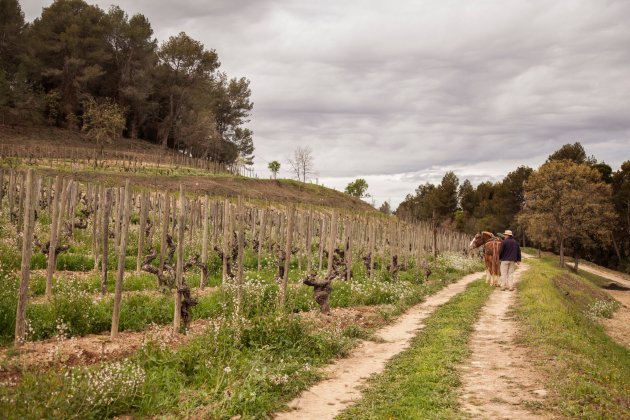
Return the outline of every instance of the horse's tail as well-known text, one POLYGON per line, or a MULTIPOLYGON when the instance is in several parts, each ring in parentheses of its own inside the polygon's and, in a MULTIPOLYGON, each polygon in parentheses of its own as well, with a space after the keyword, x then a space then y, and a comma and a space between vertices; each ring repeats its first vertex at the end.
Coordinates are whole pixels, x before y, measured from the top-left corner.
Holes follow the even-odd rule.
POLYGON ((492 274, 499 275, 500 273, 500 264, 499 259, 500 249, 500 245, 501 245, 499 241, 495 241, 497 242, 493 242, 493 253, 492 257, 493 261, 493 265, 494 273, 492 274))

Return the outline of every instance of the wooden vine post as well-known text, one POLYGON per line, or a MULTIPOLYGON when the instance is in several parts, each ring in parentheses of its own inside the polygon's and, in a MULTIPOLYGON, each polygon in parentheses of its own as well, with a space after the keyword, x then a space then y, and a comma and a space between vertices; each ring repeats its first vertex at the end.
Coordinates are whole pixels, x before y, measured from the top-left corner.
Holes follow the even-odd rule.
POLYGON ((59 216, 57 222, 57 232, 61 232, 64 225, 63 225, 65 218, 65 214, 67 210, 67 204, 69 192, 73 182, 74 181, 70 180, 65 185, 61 194, 60 203, 60 209, 58 214, 59 216))
POLYGON ((24 217, 24 209, 23 207, 25 199, 25 176, 23 173, 20 177, 19 187, 17 199, 18 199, 16 211, 17 211, 16 236, 18 240, 18 247, 21 249, 22 245, 20 241, 24 239, 20 234, 20 230, 23 226, 24 217))
POLYGON ((128 237, 130 217, 130 202, 131 192, 130 181, 127 179, 125 183, 124 194, 124 203, 119 203, 119 205, 123 204, 123 211, 118 213, 122 215, 122 223, 120 233, 121 234, 118 251, 118 269, 115 287, 114 305, 113 310, 111 333, 111 338, 113 339, 117 337, 119 328, 120 310, 125 267, 125 260, 128 241, 128 237))
POLYGON ((179 193, 179 211, 178 230, 177 235, 178 239, 177 248, 176 275, 175 303, 174 308, 173 329, 175 333, 179 333, 181 328, 181 318, 182 296, 180 292, 183 282, 184 247, 185 233, 185 215, 186 205, 183 184, 180 184, 179 193))
POLYGON ((336 247, 337 239, 337 231, 338 215, 336 211, 334 211, 332 216, 330 233, 329 238, 328 254, 327 269, 327 276, 331 275, 333 271, 333 258, 336 247))
POLYGON ((115 225, 115 247, 116 251, 119 251, 121 243, 121 236, 122 222, 124 215, 124 198, 126 191, 122 186, 118 190, 116 204, 117 208, 115 225))
POLYGON ((102 217, 98 217, 101 215, 103 206, 101 200, 100 202, 101 196, 100 191, 102 187, 98 186, 94 188, 93 211, 92 238, 92 252, 94 260, 94 271, 96 272, 98 269, 99 250, 98 241, 98 227, 102 217))
POLYGON ((322 215, 320 224, 319 241, 318 245, 319 247, 319 260, 318 271, 322 271, 323 267, 323 254, 325 246, 326 246, 325 241, 325 237, 327 229, 327 218, 322 215))
POLYGON ((148 198, 145 192, 143 192, 140 197, 140 215, 138 235, 138 249, 136 265, 136 272, 140 274, 143 259, 144 257, 145 239, 145 235, 147 216, 148 198))
POLYGON ((352 241, 354 224, 354 220, 352 218, 348 220, 348 227, 346 231, 346 251, 345 255, 346 259, 346 267, 345 280, 350 281, 352 277, 352 241))
POLYGON ((159 268, 160 272, 160 277, 163 273, 165 263, 167 243, 167 239, 169 223, 169 215, 170 199, 167 191, 164 195, 162 202, 163 207, 162 210, 162 220, 160 226, 161 230, 160 245, 160 264, 159 268))
POLYGON ((231 234, 230 229, 230 215, 230 202, 226 199, 224 203, 223 221, 223 230, 222 249, 223 253, 222 264, 222 282, 226 282, 228 279, 228 256, 230 252, 230 238, 231 234))
MULTIPOLYGON (((208 238, 209 234, 208 230, 209 214, 209 199, 206 194, 202 211, 202 248, 201 261, 204 266, 208 266, 208 238)), ((205 276, 203 276, 200 285, 200 289, 202 289, 206 286, 205 281, 205 276)))
POLYGON ((5 173, 4 169, 0 169, 0 209, 1 207, 4 196, 4 187, 5 189, 4 182, 4 177, 5 173))
POLYGON ((293 243, 293 236, 295 213, 295 208, 293 204, 289 209, 288 216, 287 231, 286 235, 285 252, 284 270, 279 298, 280 298, 279 303, 280 308, 283 312, 284 310, 286 298, 286 293, 289 275, 289 271, 291 258, 291 254, 293 243))
POLYGON ((9 173, 8 194, 7 192, 8 198, 8 203, 9 217, 11 218, 13 217, 13 213, 15 197, 15 185, 16 179, 15 172, 12 168, 9 173))
POLYGON ((102 213, 101 232, 102 236, 101 281, 101 294, 105 295, 107 291, 106 284, 107 284, 108 256, 109 248, 108 250, 109 236, 109 224, 110 212, 112 204, 112 191, 108 188, 104 188, 102 192, 102 196, 101 200, 103 208, 102 213))
POLYGON ((437 231, 438 233, 437 225, 436 212, 437 211, 433 210, 432 225, 433 253, 434 257, 437 257, 438 253, 437 242, 437 231))
POLYGON ((19 345, 24 342, 26 329, 26 307, 28 296, 28 288, 30 273, 34 228, 34 205, 37 200, 34 186, 35 182, 33 169, 29 169, 26 178, 26 191, 23 203, 24 205, 24 218, 22 247, 21 278, 17 306, 16 316, 15 339, 15 344, 19 345))
POLYGON ((309 212, 306 219, 307 226, 306 227, 306 236, 305 243, 307 262, 306 272, 310 272, 312 267, 312 240, 313 228, 312 230, 313 224, 313 212, 311 208, 309 212))
POLYGON ((260 272, 261 268, 261 261, 262 257, 263 243, 265 238, 265 234, 267 218, 267 213, 266 209, 262 209, 261 221, 259 222, 261 223, 259 231, 258 244, 257 267, 257 271, 260 272))
POLYGON ((51 230, 49 242, 49 249, 47 265, 46 290, 46 295, 47 299, 51 299, 52 295, 53 275, 56 268, 56 250, 58 239, 58 222, 60 207, 60 200, 61 202, 60 192, 63 184, 59 175, 55 179, 55 198, 52 204, 52 218, 50 228, 51 230))
POLYGON ((245 223, 245 214, 242 196, 239 196, 237 206, 238 225, 237 264, 238 268, 237 275, 237 289, 236 314, 237 320, 239 319, 242 311, 243 292, 244 282, 243 276, 244 250, 244 237, 245 233, 244 229, 245 223))
POLYGON ((369 229, 370 235, 370 254, 369 252, 370 260, 370 279, 371 281, 374 276, 374 257, 375 259, 374 250, 374 245, 376 241, 376 224, 372 222, 371 229, 369 229))
POLYGON ((69 227, 68 231, 72 239, 74 236, 74 228, 75 214, 77 198, 78 194, 79 186, 78 182, 73 183, 70 193, 69 214, 69 227))

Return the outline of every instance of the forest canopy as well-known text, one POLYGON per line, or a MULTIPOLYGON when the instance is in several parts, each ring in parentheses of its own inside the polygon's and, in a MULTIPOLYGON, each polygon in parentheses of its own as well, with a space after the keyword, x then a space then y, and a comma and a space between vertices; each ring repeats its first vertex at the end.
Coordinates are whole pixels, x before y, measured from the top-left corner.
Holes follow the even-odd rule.
POLYGON ((626 161, 615 172, 606 162, 600 162, 593 156, 589 157, 581 143, 576 143, 564 145, 549 156, 545 164, 537 170, 524 166, 519 167, 509 173, 503 180, 496 182, 485 181, 475 186, 468 180, 461 182, 453 172, 447 172, 438 186, 430 183, 421 185, 400 204, 396 211, 397 216, 410 221, 427 221, 471 234, 481 231, 501 232, 507 229, 512 229, 523 245, 531 244, 562 254, 566 252, 576 258, 586 258, 592 261, 625 271, 630 271, 630 161, 626 161))
POLYGON ((26 23, 19 2, 15 0, 0 0, 0 125, 27 125, 44 124, 87 132, 89 138, 96 142, 112 141, 121 137, 138 138, 182 151, 192 156, 227 163, 239 160, 251 165, 253 158, 253 132, 246 127, 253 108, 249 79, 230 77, 221 70, 218 53, 182 32, 161 43, 155 38, 150 22, 141 14, 130 16, 117 5, 106 11, 80 0, 55 0, 31 23, 26 23), (106 125, 97 131, 108 135, 90 136, 96 120, 106 125))

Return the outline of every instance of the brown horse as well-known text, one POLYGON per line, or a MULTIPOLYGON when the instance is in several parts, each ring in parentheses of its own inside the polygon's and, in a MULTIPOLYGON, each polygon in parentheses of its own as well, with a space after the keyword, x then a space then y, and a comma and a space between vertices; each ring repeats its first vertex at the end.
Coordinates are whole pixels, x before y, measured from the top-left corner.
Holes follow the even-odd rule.
POLYGON ((486 281, 493 286, 499 286, 500 270, 499 252, 502 239, 492 234, 491 232, 484 231, 475 235, 470 244, 470 249, 475 249, 483 245, 484 255, 484 261, 486 269, 486 281))

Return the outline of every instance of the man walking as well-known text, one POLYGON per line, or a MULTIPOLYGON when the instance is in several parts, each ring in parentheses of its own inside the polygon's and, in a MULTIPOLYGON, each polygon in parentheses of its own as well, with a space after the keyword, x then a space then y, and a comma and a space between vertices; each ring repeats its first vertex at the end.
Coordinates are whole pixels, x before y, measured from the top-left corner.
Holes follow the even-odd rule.
POLYGON ((514 291, 513 275, 515 268, 515 266, 521 262, 521 252, 519 244, 513 237, 513 234, 511 230, 506 230, 504 233, 505 238, 501 243, 499 254, 501 279, 500 280, 500 284, 501 290, 509 289, 510 291, 514 291))

